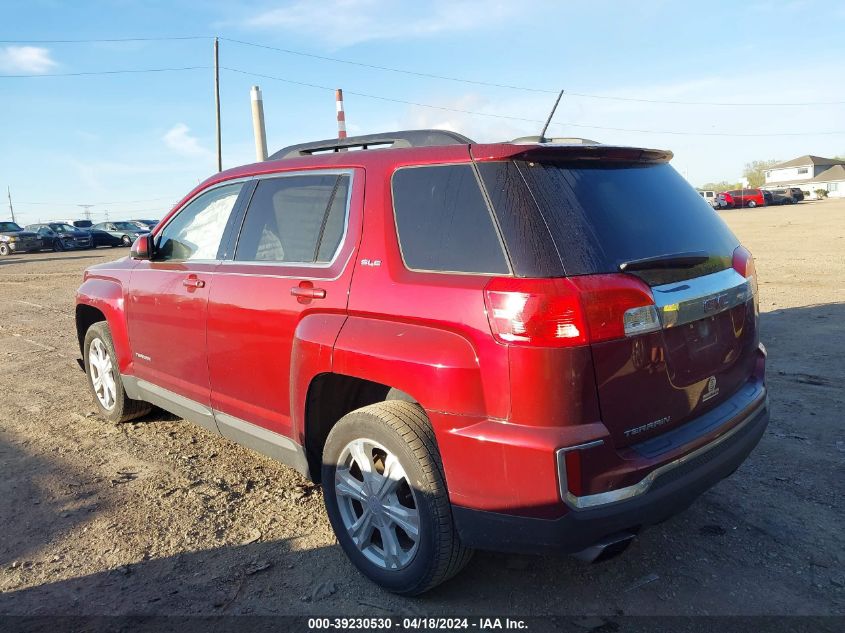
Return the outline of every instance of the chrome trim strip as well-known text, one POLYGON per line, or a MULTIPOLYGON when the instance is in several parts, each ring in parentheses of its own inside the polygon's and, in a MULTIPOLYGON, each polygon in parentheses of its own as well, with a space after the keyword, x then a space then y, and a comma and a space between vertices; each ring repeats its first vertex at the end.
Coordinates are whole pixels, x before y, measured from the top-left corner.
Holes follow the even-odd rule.
POLYGON ((663 329, 674 327, 715 315, 742 304, 753 296, 753 285, 732 268, 680 282, 655 286, 651 288, 663 329))
POLYGON ((559 455, 575 450, 579 450, 586 449, 602 445, 604 444, 604 440, 600 439, 596 440, 582 444, 561 448, 556 451, 556 454, 559 455))
POLYGON ((219 433, 212 409, 191 399, 149 382, 135 377, 121 374, 121 379, 127 394, 131 398, 141 400, 160 407, 172 413, 197 424, 215 433, 219 433))
POLYGON ((560 474, 561 488, 561 497, 566 504, 574 510, 599 507, 623 501, 639 496, 647 492, 657 478, 666 473, 705 453, 717 447, 743 429, 754 420, 759 412, 768 406, 768 395, 748 414, 744 420, 716 439, 694 451, 686 454, 654 470, 636 484, 602 493, 581 496, 577 496, 571 493, 566 486, 565 469, 561 462, 562 449, 558 451, 558 469, 560 474))
POLYGON ((278 446, 286 450, 297 451, 301 447, 289 437, 274 432, 214 409, 214 416, 217 422, 221 427, 221 434, 230 439, 238 439, 235 437, 231 437, 227 430, 231 429, 250 436, 261 441, 278 446))
POLYGON ((251 202, 246 208, 234 249, 231 260, 224 260, 224 263, 228 262, 241 265, 307 267, 322 269, 332 267, 337 260, 346 242, 349 227, 351 212, 351 204, 355 182, 355 170, 351 168, 342 168, 338 169, 323 169, 284 171, 256 175, 253 179, 260 181, 290 177, 313 176, 349 176, 348 190, 346 195, 343 230, 338 245, 331 258, 328 262, 283 262, 268 260, 235 260, 243 226, 250 211, 251 202))

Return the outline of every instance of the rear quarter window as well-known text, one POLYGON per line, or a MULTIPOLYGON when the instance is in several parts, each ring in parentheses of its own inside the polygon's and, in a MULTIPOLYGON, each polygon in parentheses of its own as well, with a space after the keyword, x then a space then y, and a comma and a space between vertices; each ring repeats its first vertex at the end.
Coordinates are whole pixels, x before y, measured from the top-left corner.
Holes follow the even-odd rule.
POLYGON ((399 243, 405 265, 411 270, 464 273, 508 274, 510 270, 493 218, 482 193, 472 165, 462 164, 402 168, 395 172, 392 179, 393 203, 399 243))

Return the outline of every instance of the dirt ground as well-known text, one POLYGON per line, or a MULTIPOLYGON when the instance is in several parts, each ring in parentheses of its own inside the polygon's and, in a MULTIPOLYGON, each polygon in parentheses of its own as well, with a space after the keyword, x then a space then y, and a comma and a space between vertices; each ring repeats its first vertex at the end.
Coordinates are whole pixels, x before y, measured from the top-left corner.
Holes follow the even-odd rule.
POLYGON ((86 266, 126 254, 122 248, 1 258, 0 264, 0 614, 329 614, 333 615, 618 614, 845 614, 845 539, 843 533, 845 359, 845 200, 725 212, 723 217, 755 255, 760 281, 763 340, 768 348, 772 420, 762 442, 738 472, 709 491, 684 514, 644 532, 621 557, 591 566, 567 557, 529 557, 478 552, 463 574, 419 599, 405 599, 383 592, 360 576, 337 547, 324 511, 321 493, 293 471, 159 410, 134 423, 115 426, 98 418, 77 361, 78 353, 73 321, 74 294, 86 266))

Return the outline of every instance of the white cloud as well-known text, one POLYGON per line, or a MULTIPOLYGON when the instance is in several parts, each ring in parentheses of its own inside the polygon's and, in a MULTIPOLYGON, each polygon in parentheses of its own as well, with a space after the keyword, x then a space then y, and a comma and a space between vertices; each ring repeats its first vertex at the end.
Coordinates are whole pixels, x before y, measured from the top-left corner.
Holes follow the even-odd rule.
POLYGON ((177 123, 163 135, 162 139, 169 148, 175 152, 187 156, 205 157, 210 155, 210 151, 202 146, 200 144, 198 139, 190 134, 190 129, 185 123, 177 123))
POLYGON ((293 31, 319 39, 328 46, 340 47, 367 41, 430 36, 448 32, 454 33, 476 30, 493 25, 510 23, 520 18, 524 8, 517 3, 489 0, 481 8, 478 3, 467 0, 435 0, 431 2, 408 3, 385 0, 327 0, 320 2, 298 0, 287 7, 268 10, 244 21, 245 26, 256 28, 293 31))
POLYGON ((38 74, 45 73, 58 65, 51 57, 49 49, 40 47, 28 46, 8 46, 0 50, 0 69, 6 72, 15 73, 27 73, 38 74))

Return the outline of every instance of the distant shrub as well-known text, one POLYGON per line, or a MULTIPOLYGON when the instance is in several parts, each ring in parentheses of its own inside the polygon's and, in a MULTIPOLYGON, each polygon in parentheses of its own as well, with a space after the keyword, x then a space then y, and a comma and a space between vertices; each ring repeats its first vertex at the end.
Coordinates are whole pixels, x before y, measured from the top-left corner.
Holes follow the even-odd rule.
POLYGON ((815 189, 814 192, 819 199, 823 199, 828 197, 828 191, 825 189, 818 188, 820 189, 815 189))

